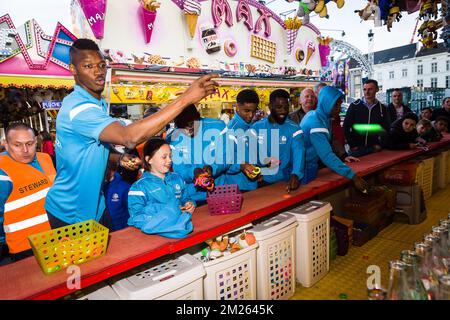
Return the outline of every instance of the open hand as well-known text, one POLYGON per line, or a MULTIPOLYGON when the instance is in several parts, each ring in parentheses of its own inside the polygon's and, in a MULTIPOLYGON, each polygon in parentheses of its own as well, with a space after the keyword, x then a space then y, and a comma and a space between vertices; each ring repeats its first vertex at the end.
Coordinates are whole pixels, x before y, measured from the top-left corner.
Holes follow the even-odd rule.
POLYGON ((218 84, 217 82, 211 79, 220 77, 220 74, 209 74, 201 77, 194 81, 191 86, 180 96, 188 100, 186 105, 195 104, 207 96, 214 93, 218 84))
POLYGON ((140 158, 134 155, 125 153, 121 156, 119 164, 120 164, 120 166, 128 170, 134 171, 140 168, 142 164, 142 162, 140 158))
POLYGON ((180 208, 182 211, 186 211, 192 214, 193 213, 195 209, 195 205, 191 202, 186 202, 185 205, 180 208))
POLYGON ((298 189, 300 185, 299 182, 298 176, 294 174, 292 174, 288 182, 286 189, 286 190, 289 194, 291 190, 292 191, 298 189))

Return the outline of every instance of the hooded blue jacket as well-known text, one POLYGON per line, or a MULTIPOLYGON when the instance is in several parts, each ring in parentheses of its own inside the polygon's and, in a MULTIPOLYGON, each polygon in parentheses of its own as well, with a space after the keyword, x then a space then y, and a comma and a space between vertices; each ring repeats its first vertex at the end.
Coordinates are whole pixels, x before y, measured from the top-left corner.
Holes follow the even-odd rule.
POLYGON ((248 129, 250 129, 251 125, 243 120, 236 112, 234 116, 227 126, 228 130, 226 134, 227 140, 226 149, 226 162, 229 166, 226 175, 226 180, 227 184, 237 184, 241 190, 255 190, 257 187, 257 181, 249 179, 243 172, 241 172, 240 164, 244 162, 249 162, 248 149, 248 129))
POLYGON ((195 206, 195 201, 191 200, 186 192, 185 184, 180 175, 171 172, 167 173, 164 180, 156 176, 149 172, 144 172, 143 176, 131 186, 128 196, 128 206, 130 217, 128 220, 128 225, 133 226, 148 234, 156 234, 172 238, 181 238, 192 232, 193 228, 190 213, 181 211, 180 206, 184 205, 188 202, 192 202, 195 206))
POLYGON ((292 121, 288 119, 282 124, 275 123, 271 123, 268 117, 253 124, 251 128, 249 137, 253 136, 254 143, 249 142, 250 159, 250 163, 256 163, 251 160, 257 158, 256 164, 262 166, 266 157, 273 157, 278 158, 281 162, 279 166, 272 168, 262 168, 261 174, 263 175, 263 180, 268 183, 273 183, 281 181, 289 181, 291 174, 297 175, 300 181, 303 178, 305 157, 305 150, 302 131, 298 125, 292 121))
POLYGON ((343 163, 333 152, 330 144, 332 128, 331 125, 331 112, 336 103, 339 98, 343 97, 343 94, 338 90, 332 87, 324 87, 320 93, 316 110, 311 111, 306 114, 300 125, 304 133, 304 140, 306 151, 305 178, 303 183, 307 183, 312 180, 317 176, 319 158, 329 168, 337 173, 350 179, 355 175, 352 169, 343 163))
POLYGON ((186 135, 182 130, 176 129, 169 133, 166 139, 169 143, 172 150, 173 169, 176 173, 180 174, 186 184, 187 194, 193 199, 197 201, 206 200, 206 192, 200 190, 194 186, 194 169, 198 168, 202 168, 206 165, 210 165, 213 170, 213 176, 215 180, 215 185, 222 185, 226 183, 225 171, 229 167, 225 163, 225 159, 223 159, 225 145, 225 134, 227 130, 224 122, 218 119, 202 118, 198 122, 199 127, 196 135, 192 138, 186 135))

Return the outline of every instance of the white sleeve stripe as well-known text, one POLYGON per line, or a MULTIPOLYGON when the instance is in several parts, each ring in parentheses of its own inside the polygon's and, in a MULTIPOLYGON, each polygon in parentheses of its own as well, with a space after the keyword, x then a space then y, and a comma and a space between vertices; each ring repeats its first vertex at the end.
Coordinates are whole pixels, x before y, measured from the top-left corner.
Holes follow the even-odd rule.
POLYGON ((329 130, 325 128, 314 128, 310 130, 310 134, 315 133, 325 133, 329 134, 329 130))
POLYGON ((144 192, 140 191, 129 191, 128 194, 130 196, 142 196, 146 197, 145 196, 144 192))
POLYGON ((295 137, 300 134, 303 134, 303 131, 301 130, 297 130, 299 131, 294 132, 293 137, 295 137))
POLYGON ((221 131, 220 135, 221 135, 225 134, 228 130, 228 128, 226 127, 221 131))
POLYGON ((12 182, 12 181, 9 177, 9 176, 0 175, 0 181, 8 181, 12 182))
POLYGON ((75 108, 70 111, 70 121, 71 121, 80 113, 88 109, 92 108, 96 108, 102 110, 100 106, 97 105, 92 103, 87 103, 89 104, 83 104, 75 108))

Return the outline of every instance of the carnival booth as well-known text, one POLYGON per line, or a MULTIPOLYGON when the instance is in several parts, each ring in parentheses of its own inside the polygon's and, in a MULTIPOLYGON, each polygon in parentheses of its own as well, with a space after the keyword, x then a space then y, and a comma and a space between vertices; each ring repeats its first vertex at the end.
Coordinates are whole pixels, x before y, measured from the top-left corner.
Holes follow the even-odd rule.
POLYGON ((5 114, 12 116, 2 122, 6 123, 12 121, 25 121, 37 130, 49 130, 54 129, 55 118, 63 98, 74 85, 74 81, 69 71, 69 57, 68 53, 70 46, 76 38, 71 32, 62 25, 58 23, 52 36, 45 34, 37 22, 33 18, 17 28, 7 13, 6 15, 0 17, 0 81, 1 99, 5 114))
POLYGON ((143 110, 146 105, 162 106, 178 96, 201 73, 216 72, 221 74, 219 91, 200 102, 202 116, 219 117, 222 109, 232 109, 237 93, 244 88, 253 87, 260 95, 262 108, 266 108, 270 92, 277 88, 291 89, 312 86, 319 76, 319 72, 329 53, 327 41, 321 38, 319 30, 310 23, 303 25, 298 17, 284 20, 265 6, 254 0, 239 1, 217 0, 207 1, 181 0, 161 2, 125 0, 95 1, 90 7, 82 0, 72 8, 73 20, 80 22, 76 28, 85 32, 81 36, 96 38, 112 66, 111 83, 105 94, 112 104, 140 105, 143 110), (90 28, 86 27, 84 15, 90 23, 90 28))

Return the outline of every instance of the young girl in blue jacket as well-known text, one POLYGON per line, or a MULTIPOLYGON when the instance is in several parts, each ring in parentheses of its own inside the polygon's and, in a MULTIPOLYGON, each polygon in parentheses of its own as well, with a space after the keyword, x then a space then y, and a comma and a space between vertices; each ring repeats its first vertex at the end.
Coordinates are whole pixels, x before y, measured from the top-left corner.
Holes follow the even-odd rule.
POLYGON ((151 138, 146 142, 143 152, 143 162, 146 170, 140 179, 132 185, 128 194, 128 205, 130 216, 128 224, 136 227, 148 234, 156 234, 167 237, 174 238, 181 238, 192 232, 193 228, 191 220, 191 215, 195 209, 195 201, 188 197, 183 179, 176 173, 170 172, 172 164, 172 153, 168 143, 164 139, 158 138, 151 138))

